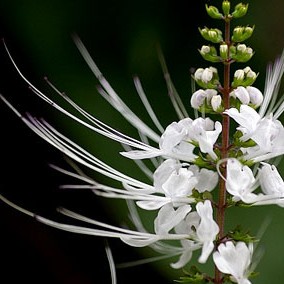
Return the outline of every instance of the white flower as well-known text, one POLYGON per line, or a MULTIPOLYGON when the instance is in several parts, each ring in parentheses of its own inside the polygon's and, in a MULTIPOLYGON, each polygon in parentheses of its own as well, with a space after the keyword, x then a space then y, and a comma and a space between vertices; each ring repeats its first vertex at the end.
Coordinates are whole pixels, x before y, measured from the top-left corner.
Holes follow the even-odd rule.
POLYGON ((257 146, 245 149, 242 149, 246 152, 245 159, 251 159, 255 162, 263 161, 284 154, 284 130, 283 126, 279 120, 275 120, 272 116, 261 118, 259 114, 252 108, 245 105, 241 105, 240 111, 234 108, 229 109, 224 112, 234 119, 240 126, 237 129, 241 131, 244 135, 240 138, 243 142, 251 139, 257 143, 257 146))
MULTIPOLYGON (((245 88, 248 92, 250 99, 250 103, 256 108, 260 106, 262 104, 263 100, 263 95, 260 90, 252 86, 249 86, 245 88)), ((246 76, 249 76, 250 72, 249 74, 246 76)))
POLYGON ((175 202, 176 198, 178 204, 178 197, 186 197, 191 195, 192 194, 192 190, 197 183, 198 181, 196 177, 194 176, 193 172, 185 168, 181 168, 177 171, 173 171, 168 178, 162 185, 162 189, 164 193, 167 197, 170 197, 174 204, 176 201, 175 202))
POLYGON ((264 194, 268 195, 266 196, 271 196, 271 200, 267 201, 278 205, 282 207, 284 207, 284 182, 277 169, 274 165, 270 165, 266 163, 262 163, 262 166, 260 170, 259 168, 259 182, 262 190, 264 194))
POLYGON ((195 146, 191 144, 188 138, 188 129, 191 127, 192 121, 190 118, 186 118, 178 122, 174 122, 169 125, 161 137, 159 145, 162 152, 166 156, 167 156, 182 160, 189 161, 195 160, 196 156, 193 152, 195 146))
POLYGON ((239 99, 242 104, 247 105, 248 105, 250 101, 250 97, 248 92, 245 87, 241 86, 240 86, 238 87, 234 90, 234 91, 230 93, 230 96, 234 97, 239 99))
POLYGON ((259 170, 259 174, 256 179, 255 179, 251 169, 247 166, 242 165, 242 163, 236 159, 231 158, 227 160, 227 169, 226 188, 229 193, 233 196, 233 201, 237 201, 241 200, 245 203, 253 205, 263 205, 276 204, 280 206, 284 206, 284 183, 275 166, 270 165, 265 163, 263 165, 259 170), (252 193, 259 187, 259 184, 263 193, 257 193, 259 194, 252 193))
POLYGON ((188 133, 189 138, 193 141, 197 142, 199 145, 201 152, 206 153, 210 155, 213 160, 217 159, 217 156, 214 151, 214 145, 218 139, 219 135, 222 131, 222 126, 220 122, 216 121, 215 123, 209 118, 198 118, 193 121, 192 122, 190 131, 188 133))
MULTIPOLYGON (((195 231, 198 226, 200 222, 200 217, 196 211, 193 211, 188 214, 185 219, 180 222, 174 229, 177 234, 186 234, 190 237, 188 238, 196 239, 196 233, 195 231)), ((182 250, 182 252, 179 259, 176 263, 172 263, 171 266, 176 269, 179 269, 183 267, 191 260, 193 251, 201 248, 202 244, 193 240, 181 240, 182 250)))
POLYGON ((194 199, 190 198, 193 189, 198 182, 197 178, 192 171, 186 168, 182 168, 182 164, 172 159, 167 159, 157 168, 153 175, 154 179, 154 184, 155 192, 149 192, 152 198, 137 201, 137 205, 142 208, 148 210, 155 210, 160 208, 168 203, 172 203, 172 206, 178 207, 184 204, 191 203, 194 199), (164 196, 156 196, 151 194, 161 193, 164 196))
POLYGON ((175 231, 179 234, 188 234, 190 241, 184 240, 181 241, 184 250, 178 262, 172 266, 176 268, 181 268, 190 260, 192 255, 192 251, 198 249, 202 246, 202 251, 200 256, 198 260, 201 263, 205 263, 210 255, 214 248, 214 242, 219 231, 219 228, 213 218, 213 211, 210 200, 206 200, 205 202, 198 202, 196 206, 196 212, 190 212, 185 219, 180 222, 175 228, 175 231))
POLYGON ((202 251, 201 255, 198 260, 201 263, 205 263, 210 255, 214 248, 214 241, 216 238, 216 236, 219 232, 219 227, 213 218, 213 211, 210 200, 206 200, 203 204, 202 202, 197 203, 196 208, 197 213, 200 217, 200 224, 197 226, 196 231, 197 238, 200 243, 202 243, 202 251))
POLYGON ((180 223, 186 216, 191 210, 191 206, 189 205, 185 205, 181 206, 176 209, 175 210, 171 204, 166 204, 166 205, 162 207, 159 211, 158 215, 155 220, 154 223, 155 230, 156 234, 161 235, 167 235, 170 231, 172 229, 180 223))
POLYGON ((207 191, 211 191, 216 187, 219 180, 219 177, 217 172, 210 170, 204 168, 200 169, 195 165, 191 165, 189 168, 189 170, 193 172, 195 177, 196 177, 198 182, 197 183, 194 187, 197 191, 201 193, 207 191))
MULTIPOLYGON (((167 159, 157 168, 153 175, 154 181, 154 191, 148 191, 148 200, 144 194, 140 196, 141 200, 137 201, 137 205, 142 208, 148 210, 154 210, 159 209, 166 204, 171 203, 173 207, 177 207, 191 203, 195 200, 191 197, 192 193, 192 190, 195 189, 201 193, 205 191, 212 191, 216 186, 218 182, 218 173, 207 169, 199 169, 197 166, 184 164, 184 165, 173 159, 167 159)), ((139 198, 136 193, 137 199, 139 198)), ((130 191, 132 190, 128 187, 130 191)))
POLYGON ((256 195, 251 192, 254 190, 255 179, 253 174, 250 168, 241 164, 237 159, 231 158, 227 160, 227 168, 226 187, 227 191, 233 196, 233 201, 237 201, 241 200, 246 203, 252 203, 256 200, 256 195))
POLYGON ((201 152, 209 154, 212 159, 216 160, 217 156, 214 151, 214 146, 222 130, 222 124, 218 121, 214 122, 209 118, 199 118, 192 120, 188 117, 177 122, 174 122, 170 124, 162 135, 159 143, 160 151, 158 150, 134 151, 124 152, 123 155, 129 158, 136 159, 140 159, 149 158, 155 156, 163 156, 177 159, 190 162, 194 161, 197 156, 193 153, 194 147, 193 142, 198 143, 201 152))
POLYGON ((235 245, 230 241, 225 243, 221 243, 218 247, 217 251, 213 253, 213 259, 215 264, 220 271, 224 273, 232 276, 231 280, 239 284, 252 284, 248 279, 250 273, 249 269, 251 264, 253 249, 252 245, 247 246, 244 242, 239 242, 235 245))

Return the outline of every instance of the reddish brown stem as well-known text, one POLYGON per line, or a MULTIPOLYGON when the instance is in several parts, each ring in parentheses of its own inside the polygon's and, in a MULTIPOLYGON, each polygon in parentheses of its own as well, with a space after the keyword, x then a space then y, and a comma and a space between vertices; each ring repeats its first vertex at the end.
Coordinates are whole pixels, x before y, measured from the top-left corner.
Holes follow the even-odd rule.
MULTIPOLYGON (((224 108, 227 109, 230 107, 230 100, 229 96, 230 92, 230 64, 231 64, 229 56, 229 48, 231 43, 230 40, 230 20, 226 18, 225 23, 225 41, 228 46, 228 52, 227 61, 224 62, 224 82, 222 90, 224 108)), ((219 187, 218 202, 216 216, 216 220, 220 230, 218 235, 217 246, 224 237, 225 218, 226 202, 226 184, 224 179, 220 177, 219 187)), ((230 116, 223 114, 222 119, 222 140, 221 155, 221 159, 226 159, 228 156, 228 151, 230 144, 229 138, 230 120, 230 116)), ((214 283, 219 284, 223 283, 223 277, 221 272, 215 266, 215 279, 214 283)), ((226 177, 226 163, 223 163, 221 169, 222 174, 225 179, 226 177)))

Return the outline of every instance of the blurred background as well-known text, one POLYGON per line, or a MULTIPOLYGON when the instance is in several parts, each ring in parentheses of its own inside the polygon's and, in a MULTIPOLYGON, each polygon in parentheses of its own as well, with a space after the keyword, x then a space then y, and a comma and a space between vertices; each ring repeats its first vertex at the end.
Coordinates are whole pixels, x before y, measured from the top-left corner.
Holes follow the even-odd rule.
MULTIPOLYGON (((200 67, 208 67, 208 63, 202 60, 197 50, 204 42, 198 32, 198 27, 221 27, 220 22, 210 20, 204 9, 205 4, 220 6, 222 1, 188 0, 101 1, 93 0, 70 1, 64 0, 35 1, 1 0, 0 5, 0 32, 20 69, 33 84, 54 99, 61 102, 44 80, 45 76, 62 91, 66 92, 77 103, 103 121, 123 132, 135 136, 135 131, 97 92, 97 82, 72 41, 72 34, 76 33, 84 43, 103 73, 124 101, 148 123, 147 118, 134 88, 133 76, 138 74, 149 100, 164 126, 177 119, 169 100, 158 57, 157 46, 161 47, 174 83, 188 110, 191 90, 190 70, 200 67)), ((56 207, 61 206, 95 219, 115 224, 130 225, 124 203, 101 200, 88 191, 59 189, 59 185, 76 182, 50 168, 51 163, 65 168, 69 167, 63 155, 35 135, 0 101, 1 153, 1 177, 0 182, 1 194, 17 204, 40 215, 64 222, 70 221, 56 213, 56 207)), ((78 235, 61 231, 45 226, 1 203, 2 258, 1 277, 8 283, 24 282, 35 283, 111 283, 107 261, 104 251, 104 240, 94 237, 78 235)), ((131 161, 119 156, 120 146, 81 127, 53 109, 33 94, 14 68, 1 43, 0 52, 1 64, 0 91, 18 110, 44 118, 59 130, 97 156, 123 172, 138 178, 145 179, 131 161)), ((227 219, 229 229, 239 223, 256 235, 265 222, 269 224, 258 246, 266 251, 256 270, 261 274, 252 282, 258 284, 277 283, 284 277, 283 262, 284 209, 269 206, 260 208, 229 210, 227 219)), ((283 27, 284 2, 279 0, 251 1, 248 15, 232 25, 256 25, 255 33, 248 43, 256 52, 249 64, 259 76, 255 86, 263 90, 266 66, 280 54, 284 46, 283 27)), ((181 271, 174 271, 164 262, 118 270, 118 283, 170 283, 181 275, 181 271)), ((116 264, 153 256, 150 250, 132 249, 118 241, 109 240, 116 264)), ((87 171, 94 179, 111 184, 108 179, 87 171)), ((280 170, 283 174, 283 167, 280 163, 280 170)), ((232 0, 232 5, 239 3, 232 0)))

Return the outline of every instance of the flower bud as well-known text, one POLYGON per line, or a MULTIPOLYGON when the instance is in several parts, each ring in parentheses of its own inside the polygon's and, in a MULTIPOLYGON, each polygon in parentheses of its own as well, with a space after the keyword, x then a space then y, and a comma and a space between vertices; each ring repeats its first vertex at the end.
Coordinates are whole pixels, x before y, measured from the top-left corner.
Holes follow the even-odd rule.
POLYGON ((257 74, 253 71, 252 71, 250 67, 245 67, 247 68, 236 70, 236 71, 234 75, 234 79, 232 83, 232 87, 235 88, 239 86, 243 86, 245 87, 249 86, 253 84, 257 77, 257 74))
POLYGON ((255 81, 258 75, 253 71, 252 70, 248 70, 250 71, 246 72, 246 79, 244 80, 244 84, 245 86, 249 86, 253 84, 255 81))
POLYGON ((259 107, 263 101, 263 95, 260 90, 254 87, 250 86, 249 86, 246 88, 249 94, 250 98, 250 102, 253 106, 255 108, 259 107))
POLYGON ((207 83, 212 80, 213 76, 213 70, 209 69, 211 68, 206 68, 202 74, 201 80, 205 83, 207 83))
POLYGON ((199 50, 200 53, 205 60, 212 62, 220 62, 220 58, 217 54, 216 48, 213 46, 202 46, 201 50, 199 50))
POLYGON ((233 59, 237 62, 246 62, 251 59, 251 58, 253 55, 253 50, 249 47, 248 47, 244 44, 238 44, 235 50, 235 52, 236 53, 232 54, 232 59, 233 59))
POLYGON ((221 112, 223 111, 222 102, 222 97, 220 95, 216 95, 212 97, 211 102, 212 109, 216 112, 221 112))
POLYGON ((248 92, 245 87, 241 86, 240 86, 229 94, 233 97, 239 99, 242 104, 248 105, 250 101, 250 97, 248 92))
POLYGON ((210 67, 205 69, 201 68, 198 68, 195 73, 194 76, 194 78, 198 85, 205 89, 215 89, 219 83, 219 80, 218 73, 217 69, 213 67, 210 67))
POLYGON ((248 4, 239 3, 239 4, 235 6, 235 9, 233 13, 232 12, 232 17, 235 18, 239 18, 245 16, 247 12, 248 8, 248 4))
POLYGON ((211 18, 218 19, 222 19, 223 17, 223 16, 216 7, 212 6, 208 6, 206 3, 206 10, 208 14, 211 18))
POLYGON ((245 74, 244 70, 238 69, 240 70, 236 70, 234 74, 234 78, 232 83, 232 87, 235 87, 233 88, 240 86, 244 85, 243 84, 243 80, 245 79, 245 74))
POLYGON ((206 27, 204 28, 199 30, 204 39, 205 39, 214 43, 219 43, 223 41, 222 34, 222 32, 218 29, 209 29, 206 27))
POLYGON ((222 6, 223 12, 225 16, 228 16, 230 12, 230 2, 226 0, 224 2, 223 0, 222 6))
POLYGON ((191 106, 195 109, 201 109, 199 108, 203 106, 205 107, 204 110, 206 110, 210 104, 212 97, 216 96, 217 95, 217 91, 213 89, 205 89, 207 90, 200 89, 193 93, 192 97, 191 98, 191 106))
POLYGON ((244 77, 245 77, 245 73, 244 70, 239 70, 241 69, 237 70, 236 71, 234 75, 234 79, 238 80, 239 81, 243 81, 244 77))
POLYGON ((242 42, 248 39, 252 34, 254 30, 254 27, 252 27, 246 26, 248 27, 238 27, 234 28, 232 37, 232 41, 237 42, 242 42))
POLYGON ((206 94, 204 90, 200 89, 193 93, 190 101, 192 108, 197 109, 199 109, 204 103, 206 96, 206 94))
POLYGON ((215 112, 218 108, 218 113, 220 109, 220 113, 221 112, 221 108, 220 108, 222 100, 220 96, 220 100, 217 95, 218 93, 216 90, 212 89, 205 89, 207 90, 200 89, 193 93, 190 100, 190 103, 193 108, 199 110, 203 112, 212 112, 212 108, 215 112))
POLYGON ((226 44, 221 44, 220 47, 220 55, 222 59, 226 60, 228 57, 228 45, 226 44))

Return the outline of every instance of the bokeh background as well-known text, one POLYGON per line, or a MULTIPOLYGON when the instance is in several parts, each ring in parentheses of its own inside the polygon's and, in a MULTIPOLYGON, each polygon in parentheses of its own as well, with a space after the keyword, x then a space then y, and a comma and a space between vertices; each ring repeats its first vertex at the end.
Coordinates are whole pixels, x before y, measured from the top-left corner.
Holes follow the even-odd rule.
MULTIPOLYGON (((98 83, 81 57, 72 40, 71 34, 77 33, 93 56, 96 62, 115 89, 134 111, 147 121, 132 82, 133 75, 139 75, 149 99, 164 125, 177 120, 169 101, 157 53, 157 45, 163 50, 172 78, 188 110, 191 86, 190 69, 209 65, 200 58, 197 50, 204 43, 196 28, 205 26, 212 27, 219 26, 220 22, 209 20, 203 7, 206 3, 218 6, 222 1, 188 0, 100 1, 96 0, 66 1, 0 0, 0 33, 22 71, 36 86, 52 97, 60 101, 43 80, 46 75, 59 89, 69 94, 71 98, 100 119, 126 133, 136 135, 132 127, 101 98, 96 89, 98 83)), ((124 203, 101 200, 88 191, 59 189, 59 185, 75 182, 48 167, 50 163, 69 168, 63 156, 25 127, 20 121, 4 104, 0 102, 1 152, 1 176, 0 183, 1 193, 12 201, 41 215, 65 222, 70 221, 56 213, 57 206, 63 206, 90 217, 115 224, 129 224, 124 203)), ((32 283, 110 283, 108 264, 104 251, 104 239, 67 233, 45 226, 1 203, 1 238, 2 242, 1 257, 2 261, 1 276, 5 283, 27 282, 32 283)), ((79 126, 51 108, 31 92, 12 66, 2 44, 0 48, 1 67, 0 92, 22 112, 27 111, 46 120, 100 158, 130 175, 142 178, 132 162, 119 156, 120 146, 79 126)), ((282 208, 269 206, 259 208, 230 210, 227 219, 229 228, 240 223, 255 235, 265 223, 269 224, 258 246, 266 251, 257 268, 261 275, 252 282, 257 284, 278 283, 284 278, 284 247, 283 243, 284 227, 284 212, 282 208)), ((251 1, 248 16, 233 23, 239 25, 256 25, 254 36, 247 43, 257 51, 250 64, 259 75, 256 86, 263 90, 266 65, 277 57, 284 47, 283 24, 284 2, 279 0, 251 1)), ((118 270, 118 283, 170 283, 182 273, 170 270, 166 261, 153 264, 118 270)), ((131 249, 118 241, 109 240, 117 264, 155 255, 151 251, 131 249)), ((98 175, 87 171, 96 179, 105 182, 111 182, 98 175)), ((232 1, 233 6, 239 2, 232 1)))

